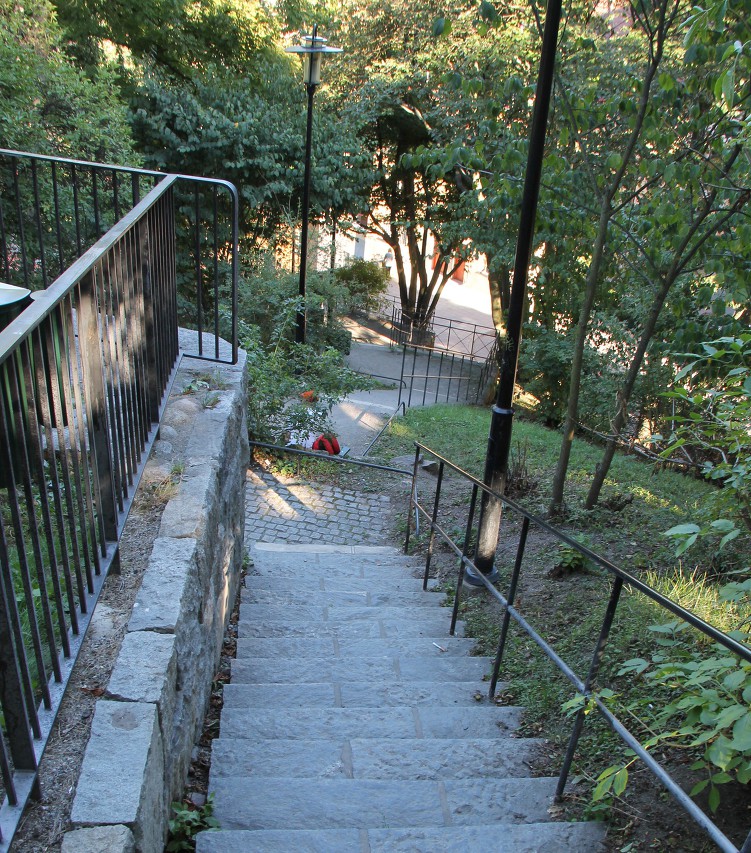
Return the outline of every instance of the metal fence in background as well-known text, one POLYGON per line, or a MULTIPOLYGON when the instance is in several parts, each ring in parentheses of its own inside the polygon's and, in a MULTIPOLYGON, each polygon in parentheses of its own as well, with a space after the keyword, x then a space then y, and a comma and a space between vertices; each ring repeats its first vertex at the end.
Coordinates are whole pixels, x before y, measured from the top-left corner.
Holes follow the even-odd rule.
POLYGON ((497 335, 494 329, 458 320, 436 316, 432 317, 427 328, 417 327, 412 320, 403 315, 399 302, 395 300, 390 304, 390 336, 393 345, 407 344, 433 347, 478 359, 487 359, 495 347, 497 335))
POLYGON ((402 352, 398 405, 419 406, 444 402, 463 403, 473 405, 483 404, 486 388, 493 378, 496 367, 495 346, 483 357, 468 355, 462 352, 454 352, 434 346, 427 347, 403 343, 402 352))
MULTIPOLYGON (((52 157, 0 149, 0 280, 36 291, 46 288, 143 198, 151 189, 169 177, 161 172, 52 157)), ((233 341, 232 360, 237 358, 236 315, 238 263, 238 198, 235 186, 225 181, 181 175, 173 177, 176 301, 180 326, 198 330, 196 356, 220 361, 219 337, 233 341), (206 343, 206 334, 214 338, 210 345, 206 343)))
POLYGON ((37 788, 37 768, 59 704, 105 576, 116 561, 117 545, 179 363, 178 327, 187 304, 200 334, 195 356, 219 361, 219 334, 227 327, 236 358, 234 307, 237 245, 236 190, 226 183, 149 173, 0 152, 0 238, 3 252, 0 276, 35 289, 30 305, 0 333, 0 767, 4 797, 0 812, 0 852, 7 850, 28 796, 37 788), (220 211, 221 194, 231 199, 229 229, 225 231, 220 211), (77 180, 63 192, 62 177, 77 180))

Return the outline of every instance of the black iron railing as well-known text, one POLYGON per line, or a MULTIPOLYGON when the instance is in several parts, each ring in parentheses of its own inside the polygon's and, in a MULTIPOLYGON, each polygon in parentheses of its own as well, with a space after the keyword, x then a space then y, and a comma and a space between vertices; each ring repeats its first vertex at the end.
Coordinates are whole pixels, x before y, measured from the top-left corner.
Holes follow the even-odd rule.
MULTIPOLYGON (((432 510, 420 504, 413 487, 404 552, 408 551, 411 533, 411 513, 424 516, 430 529, 423 586, 427 585, 436 536, 440 538, 459 559, 458 577, 450 628, 452 635, 456 627, 466 567, 470 567, 501 606, 503 613, 499 640, 489 688, 489 697, 494 697, 500 673, 508 633, 512 619, 530 637, 586 701, 587 705, 595 707, 613 730, 645 764, 689 815, 709 836, 720 850, 732 853, 749 853, 751 849, 751 832, 741 848, 737 847, 697 805, 597 694, 596 687, 599 669, 624 585, 646 596, 657 605, 694 628, 745 662, 751 662, 751 650, 747 646, 709 624, 635 577, 523 508, 511 499, 499 496, 477 479, 426 446, 416 443, 412 482, 416 484, 419 460, 427 454, 439 463, 432 510), (534 528, 575 550, 612 577, 612 585, 599 635, 595 642, 590 666, 584 680, 560 657, 552 646, 524 617, 514 606, 530 528, 534 528), (502 500, 504 511, 511 511, 521 518, 521 528, 514 565, 505 595, 498 591, 476 568, 469 554, 470 543, 475 526, 475 511, 480 491, 502 500), (464 478, 472 490, 467 519, 463 547, 459 548, 438 522, 442 483, 446 469, 464 478)), ((583 704, 576 716, 556 790, 556 799, 563 794, 588 708, 583 704)))
MULTIPOLYGON (((169 177, 161 172, 52 157, 0 149, 0 280, 36 291, 46 288, 143 198, 146 192, 169 177)), ((197 330, 196 349, 190 355, 220 361, 220 337, 233 341, 233 362, 237 358, 236 315, 238 264, 238 198, 235 186, 225 181, 181 175, 173 177, 173 219, 170 225, 175 245, 173 257, 176 287, 175 302, 181 326, 197 330)))
POLYGON ((497 335, 493 328, 481 326, 463 321, 433 316, 426 328, 417 325, 402 313, 401 305, 395 302, 391 305, 390 332, 392 344, 396 345, 409 344, 434 347, 479 359, 486 359, 493 349, 497 335))
MULTIPOLYGON (((236 206, 227 244, 219 250, 219 236, 209 241, 208 268, 217 267, 220 254, 226 252, 230 274, 227 309, 221 305, 222 286, 215 277, 210 288, 201 288, 205 260, 199 260, 199 246, 190 254, 180 227, 180 202, 187 184, 192 195, 207 188, 211 199, 223 191, 236 198, 235 189, 228 184, 81 164, 0 152, 3 196, 0 200, 1 275, 36 289, 28 306, 0 332, 0 771, 4 796, 0 812, 0 851, 7 850, 28 796, 37 786, 37 767, 106 573, 117 566, 118 542, 181 357, 178 338, 179 299, 192 302, 201 318, 211 314, 211 328, 198 324, 198 346, 189 355, 207 358, 219 340, 219 310, 226 310, 230 331, 234 325, 232 268, 236 270, 236 206), (180 268, 196 264, 202 268, 192 287, 180 290, 180 268), (79 178, 64 201, 60 180, 74 168, 79 178), (29 199, 17 195, 25 182, 33 190, 29 199), (86 202, 82 197, 83 175, 92 190, 86 202), (128 193, 117 175, 129 173, 128 193)), ((203 225, 197 237, 204 248, 203 225)))
POLYGON ((402 355, 398 406, 403 402, 408 406, 433 404, 441 402, 476 404, 482 403, 485 390, 496 369, 495 346, 484 356, 472 356, 462 352, 455 352, 434 346, 427 347, 404 343, 402 347, 402 355))

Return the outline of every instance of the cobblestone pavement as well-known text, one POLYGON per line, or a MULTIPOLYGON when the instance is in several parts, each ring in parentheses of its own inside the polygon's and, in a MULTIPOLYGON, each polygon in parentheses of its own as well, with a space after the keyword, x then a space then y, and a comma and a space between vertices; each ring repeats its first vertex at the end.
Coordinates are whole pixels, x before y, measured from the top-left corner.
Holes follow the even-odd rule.
POLYGON ((277 476, 254 465, 247 473, 245 546, 255 542, 281 542, 341 544, 387 544, 386 530, 393 510, 390 497, 353 491, 325 484, 310 485, 295 479, 277 476))

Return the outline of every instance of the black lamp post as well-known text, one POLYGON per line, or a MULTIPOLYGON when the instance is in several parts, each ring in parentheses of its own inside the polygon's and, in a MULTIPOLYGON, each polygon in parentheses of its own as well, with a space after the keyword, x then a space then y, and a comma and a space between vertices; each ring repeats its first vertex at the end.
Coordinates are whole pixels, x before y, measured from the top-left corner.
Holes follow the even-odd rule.
MULTIPOLYGON (((530 133, 530 141, 518 232, 512 289, 501 361, 497 397, 493 408, 483 482, 497 493, 503 494, 505 490, 511 439, 513 414, 512 401, 522 328, 530 256, 532 247, 548 117, 554 76, 558 32, 561 14, 561 0, 549 0, 547 6, 537 86, 530 133)), ((475 552, 475 565, 490 583, 497 581, 498 573, 494 564, 501 518, 502 502, 483 493, 478 528, 478 540, 475 552)), ((484 585, 482 580, 468 570, 464 581, 476 586, 484 585)))
POLYGON ((302 54, 304 58, 304 75, 303 80, 307 93, 307 123, 302 211, 301 243, 299 265, 299 294, 302 304, 297 316, 296 333, 296 342, 305 343, 305 325, 306 321, 305 306, 307 262, 308 230, 310 191, 312 133, 313 98, 317 87, 321 81, 321 67, 323 54, 342 52, 342 48, 328 47, 324 38, 317 36, 317 24, 313 29, 312 35, 302 35, 303 44, 287 48, 287 52, 302 54))

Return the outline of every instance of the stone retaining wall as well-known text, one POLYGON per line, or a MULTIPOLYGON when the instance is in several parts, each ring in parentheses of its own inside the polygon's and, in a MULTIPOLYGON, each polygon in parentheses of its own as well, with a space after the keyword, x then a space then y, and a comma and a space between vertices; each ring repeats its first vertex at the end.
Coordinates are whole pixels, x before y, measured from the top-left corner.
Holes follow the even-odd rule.
POLYGON ((91 851, 114 853, 163 853, 171 802, 181 796, 194 744, 199 736, 220 654, 225 627, 235 599, 243 556, 245 478, 248 462, 244 352, 240 354, 237 366, 218 365, 187 358, 183 359, 148 467, 160 466, 168 471, 177 461, 184 466, 181 481, 162 514, 161 524, 105 697, 98 700, 70 820, 77 829, 65 835, 63 853, 91 851), (190 384, 199 390, 184 396, 178 392, 190 384), (195 380, 209 377, 208 389, 195 380))

